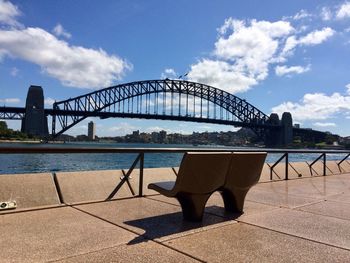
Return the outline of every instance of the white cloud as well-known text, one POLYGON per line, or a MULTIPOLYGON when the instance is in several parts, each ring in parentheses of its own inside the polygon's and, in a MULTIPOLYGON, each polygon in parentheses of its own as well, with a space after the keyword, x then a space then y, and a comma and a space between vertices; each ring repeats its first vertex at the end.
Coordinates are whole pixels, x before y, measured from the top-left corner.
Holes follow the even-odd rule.
POLYGON ((233 33, 226 38, 223 33, 215 44, 215 50, 214 52, 217 57, 221 59, 234 61, 243 67, 247 67, 247 69, 253 73, 259 73, 265 70, 265 64, 274 55, 277 50, 278 44, 277 38, 283 37, 289 34, 294 30, 289 22, 281 21, 272 23, 267 21, 260 21, 252 20, 248 26, 242 21, 238 20, 228 19, 225 23, 224 28, 219 31, 227 33, 230 28, 233 33), (255 66, 256 63, 262 65, 255 66), (228 28, 227 23, 231 26, 228 28), (254 64, 252 60, 256 60, 254 64))
POLYGON ((190 73, 189 71, 188 77, 190 80, 198 82, 207 84, 227 91, 231 93, 243 92, 248 90, 252 86, 257 84, 258 82, 252 77, 247 76, 243 73, 238 71, 234 66, 226 62, 217 60, 216 61, 207 59, 203 59, 203 60, 191 66, 190 73))
POLYGON ((294 48, 295 48, 299 45, 304 46, 310 46, 317 45, 322 43, 335 34, 334 30, 328 27, 325 27, 324 29, 318 30, 313 31, 304 36, 297 39, 295 35, 288 37, 288 38, 282 51, 281 55, 282 57, 287 56, 293 54, 294 48))
POLYGON ((349 18, 350 16, 350 2, 346 2, 342 5, 341 5, 336 14, 336 18, 338 19, 342 19, 349 18))
POLYGON ((12 75, 10 76, 16 77, 18 74, 19 70, 15 67, 14 66, 11 70, 10 74, 12 75))
POLYGON ((188 77, 191 80, 205 83, 225 90, 232 93, 244 92, 250 89, 251 87, 267 77, 269 64, 276 62, 276 56, 279 46, 279 41, 283 39, 294 31, 294 29, 289 22, 283 21, 272 22, 251 20, 247 22, 230 18, 225 21, 223 26, 218 29, 219 35, 218 39, 215 44, 215 48, 213 52, 214 59, 204 58, 192 65, 188 77))
POLYGON ((65 30, 61 24, 58 24, 54 27, 53 32, 57 37, 58 37, 62 36, 68 39, 71 38, 71 34, 67 31, 65 30))
POLYGON ((55 100, 55 99, 49 97, 44 100, 44 104, 48 106, 52 106, 54 104, 55 100))
POLYGON ((151 126, 153 127, 149 127, 145 130, 149 133, 151 132, 155 132, 166 131, 167 133, 172 132, 170 129, 165 128, 157 126, 151 126))
POLYGON ((305 10, 303 9, 301 10, 296 14, 293 17, 294 20, 299 20, 313 16, 305 10))
POLYGON ((161 79, 165 79, 167 78, 172 79, 176 79, 178 75, 175 71, 175 70, 171 68, 168 68, 163 71, 165 72, 162 72, 161 77, 161 79))
POLYGON ((290 102, 284 102, 277 106, 272 108, 272 112, 277 112, 275 113, 281 114, 286 111, 291 112, 294 120, 301 122, 307 120, 325 120, 333 117, 337 114, 341 113, 346 115, 350 114, 350 94, 343 95, 339 93, 335 93, 328 95, 321 93, 315 93, 311 94, 309 93, 304 95, 302 99, 298 103, 290 102))
POLYGON ((9 1, 1 0, 0 0, 0 23, 11 26, 16 26, 14 27, 22 26, 16 21, 16 17, 17 17, 21 14, 18 8, 10 2, 9 1))
POLYGON ((110 131, 111 136, 122 135, 129 134, 138 129, 138 128, 126 122, 120 122, 122 123, 118 123, 118 125, 113 127, 108 128, 109 133, 110 131))
POLYGON ((0 103, 3 104, 16 104, 20 103, 21 100, 18 98, 7 98, 3 99, 0 99, 0 103))
POLYGON ((63 85, 84 88, 99 88, 109 86, 115 81, 121 79, 126 70, 130 70, 133 66, 116 56, 107 54, 103 49, 98 50, 85 48, 80 46, 71 46, 66 42, 58 39, 51 34, 40 28, 27 28, 22 30, 0 30, 0 50, 4 50, 7 54, 13 57, 22 59, 36 64, 40 66, 43 72, 61 81, 63 85))
POLYGON ((318 30, 314 31, 299 39, 299 44, 303 45, 307 45, 307 46, 311 45, 315 45, 320 44, 325 41, 330 37, 334 35, 335 31, 332 29, 328 27, 326 27, 321 30, 318 30))
POLYGON ((347 94, 350 95, 350 83, 345 86, 347 89, 347 94))
MULTIPOLYGON (((16 28, 12 27, 8 29, 0 29, 0 61, 6 56, 13 58, 18 58, 38 65, 44 73, 59 80, 63 85, 82 88, 100 88, 108 86, 119 80, 124 76, 125 72, 132 69, 132 65, 126 61, 114 55, 107 54, 103 49, 93 49, 80 46, 72 46, 65 41, 57 39, 55 36, 41 28, 16 28)), ((7 1, 0 0, 0 23, 5 23, 9 25, 19 25, 14 19, 19 15, 18 8, 7 1)), ((58 27, 55 32, 67 37, 68 32, 64 31, 63 27, 58 27)))
MULTIPOLYGON (((286 62, 288 57, 292 56, 295 49, 299 46, 311 46, 321 44, 335 33, 333 29, 326 27, 320 30, 314 30, 300 37, 300 33, 308 29, 304 26, 302 31, 295 29, 289 21, 279 21, 273 22, 252 20, 246 21, 230 18, 225 20, 224 24, 218 29, 218 38, 214 45, 216 45, 212 53, 212 57, 199 59, 197 63, 191 65, 188 75, 189 80, 200 82, 225 90, 231 93, 245 92, 268 77, 270 65, 286 62)), ((279 65, 275 69, 276 73, 280 75, 289 74, 300 74, 310 70, 310 66, 304 67, 298 66, 288 67, 279 65)), ((289 17, 295 19, 300 19, 313 16, 304 10, 302 10, 293 17, 289 17)))
POLYGON ((336 124, 335 123, 327 122, 317 122, 313 123, 314 126, 321 127, 336 127, 336 124))
POLYGON ((301 74, 306 72, 310 70, 310 65, 306 66, 308 67, 297 66, 293 66, 289 67, 285 66, 276 66, 275 71, 276 75, 279 76, 294 74, 301 74))
POLYGON ((325 21, 328 21, 332 19, 332 11, 327 7, 323 7, 321 10, 321 19, 325 21))

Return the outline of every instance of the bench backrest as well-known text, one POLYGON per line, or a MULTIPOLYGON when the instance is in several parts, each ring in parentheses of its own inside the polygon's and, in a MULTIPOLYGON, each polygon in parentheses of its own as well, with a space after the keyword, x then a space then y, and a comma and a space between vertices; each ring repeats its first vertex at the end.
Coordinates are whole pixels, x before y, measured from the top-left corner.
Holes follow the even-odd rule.
POLYGON ((231 161, 232 153, 226 152, 204 153, 197 153, 189 152, 184 155, 182 160, 176 182, 174 188, 179 191, 192 193, 197 194, 209 193, 214 191, 223 186, 228 169, 231 161))
POLYGON ((228 172, 226 177, 225 186, 231 188, 229 187, 249 188, 255 184, 259 181, 261 172, 264 164, 267 153, 265 152, 249 152, 245 153, 239 152, 235 152, 232 154, 232 158, 228 172))

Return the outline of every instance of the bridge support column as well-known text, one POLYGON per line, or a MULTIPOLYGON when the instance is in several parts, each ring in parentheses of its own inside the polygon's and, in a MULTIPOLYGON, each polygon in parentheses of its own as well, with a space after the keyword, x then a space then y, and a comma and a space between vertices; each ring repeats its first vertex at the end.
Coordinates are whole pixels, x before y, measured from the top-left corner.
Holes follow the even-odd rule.
POLYGON ((269 124, 273 126, 273 128, 266 130, 265 145, 269 147, 276 147, 280 145, 281 144, 280 133, 280 122, 278 114, 274 113, 271 113, 269 120, 269 124))
POLYGON ((291 144, 293 141, 293 126, 292 117, 290 112, 285 112, 282 114, 281 125, 282 126, 281 133, 281 141, 283 146, 287 146, 291 144))
POLYGON ((43 91, 42 87, 38 86, 34 86, 30 86, 28 91, 26 100, 25 113, 22 123, 21 131, 29 135, 44 137, 48 136, 48 127, 47 116, 45 116, 44 107, 44 100, 43 91))
POLYGON ((275 113, 271 114, 269 119, 270 123, 275 128, 271 128, 267 133, 265 142, 266 146, 271 147, 284 147, 290 145, 293 141, 293 128, 292 117, 290 113, 289 112, 285 112, 282 114, 282 118, 283 119, 279 120, 279 116, 275 113))

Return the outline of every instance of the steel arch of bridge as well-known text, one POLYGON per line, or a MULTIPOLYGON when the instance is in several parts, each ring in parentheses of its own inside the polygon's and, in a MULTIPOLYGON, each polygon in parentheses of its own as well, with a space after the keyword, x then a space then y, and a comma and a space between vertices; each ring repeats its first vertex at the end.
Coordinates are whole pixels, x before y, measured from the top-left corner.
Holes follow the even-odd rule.
POLYGON ((200 122, 222 124, 244 127, 250 127, 259 135, 262 128, 269 126, 268 121, 269 117, 251 104, 236 96, 222 90, 204 84, 181 80, 174 80, 166 79, 164 80, 154 80, 140 81, 117 85, 86 94, 81 96, 54 103, 52 113, 52 136, 56 137, 61 134, 87 117, 97 117, 104 118, 117 117, 174 120, 200 122), (57 128, 58 124, 60 127, 59 131, 57 128))

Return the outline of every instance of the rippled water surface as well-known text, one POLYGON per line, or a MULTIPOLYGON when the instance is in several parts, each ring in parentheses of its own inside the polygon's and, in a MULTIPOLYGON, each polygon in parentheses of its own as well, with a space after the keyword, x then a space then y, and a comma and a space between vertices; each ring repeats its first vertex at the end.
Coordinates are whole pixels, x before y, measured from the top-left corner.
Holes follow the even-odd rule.
MULTIPOLYGON (((132 154, 126 153, 120 154, 115 154, 0 154, 0 174, 29 173, 67 171, 92 170, 99 170, 122 169, 129 168, 137 156, 137 154, 132 154)), ((207 147, 220 148, 241 149, 243 148, 237 148, 218 146, 203 146, 183 145, 155 144, 127 144, 105 143, 68 143, 66 144, 50 144, 50 146, 65 147, 65 146, 74 147, 88 147, 86 146, 100 147, 144 148, 209 148, 207 147)), ((175 167, 179 165, 183 154, 177 153, 150 153, 145 155, 145 168, 164 167, 175 167)), ((290 154, 289 161, 314 161, 320 154, 308 154, 290 154)), ((339 160, 344 158, 345 154, 327 154, 327 160, 339 160)), ((33 146, 33 144, 15 143, 6 144, 1 142, 0 147, 7 146, 13 146, 24 147, 33 146)), ((267 162, 273 162, 280 158, 282 154, 269 154, 267 158, 267 162)), ((43 144, 39 144, 35 147, 46 147, 47 145, 43 144)))

